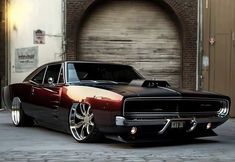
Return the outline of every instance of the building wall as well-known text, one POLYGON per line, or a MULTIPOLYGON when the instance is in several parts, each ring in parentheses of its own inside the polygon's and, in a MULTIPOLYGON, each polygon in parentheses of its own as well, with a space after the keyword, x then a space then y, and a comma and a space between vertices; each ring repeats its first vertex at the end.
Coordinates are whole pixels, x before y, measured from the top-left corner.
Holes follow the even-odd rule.
POLYGON ((10 0, 8 5, 9 9, 9 29, 10 33, 9 42, 9 57, 10 72, 9 83, 21 82, 27 75, 39 66, 48 62, 54 61, 62 59, 63 49, 62 43, 63 41, 63 21, 63 9, 62 0, 22 0, 10 0), (45 31, 45 44, 34 44, 34 31, 39 29, 39 30, 45 31), (32 64, 30 62, 32 61, 36 61, 32 64))
POLYGON ((4 64, 5 66, 5 6, 4 1, 0 1, 0 78, 4 78, 3 77, 5 70, 4 71, 5 67, 4 64))
MULTIPOLYGON (((164 9, 168 12, 179 26, 180 26, 181 30, 182 40, 181 40, 183 45, 182 50, 182 87, 189 89, 196 89, 196 70, 197 38, 197 10, 198 0, 192 0, 191 1, 185 0, 156 0, 152 2, 161 4, 164 9)), ((67 0, 66 33, 67 33, 66 38, 67 39, 66 58, 68 60, 75 60, 79 58, 77 58, 78 48, 77 46, 78 42, 78 35, 83 17, 86 16, 86 12, 94 5, 99 1, 95 0, 67 0)))
MULTIPOLYGON (((5 65, 6 51, 5 47, 6 39, 5 34, 6 28, 5 30, 6 25, 5 16, 5 1, 1 0, 3 1, 0 1, 0 90, 5 84, 5 67, 6 63, 5 65)), ((1 99, 0 100, 0 109, 1 107, 1 99)), ((1 98, 1 94, 0 93, 0 98, 1 98)))
MULTIPOLYGON (((47 62, 58 60, 62 60, 63 48, 63 38, 62 21, 63 13, 62 0, 54 0, 50 1, 42 0, 23 0, 19 1, 15 0, 10 0, 9 5, 13 13, 15 12, 17 16, 11 18, 10 27, 10 56, 11 56, 9 64, 11 67, 9 81, 12 83, 22 81, 25 76, 36 67, 20 72, 16 68, 16 59, 15 61, 16 50, 25 51, 23 50, 32 47, 37 47, 38 53, 38 66, 47 62), (39 29, 40 29, 46 32, 46 43, 38 45, 33 43, 33 31, 39 29)), ((189 0, 150 0, 162 6, 171 16, 180 29, 182 49, 182 81, 181 88, 195 89, 196 85, 196 73, 197 31, 197 0, 187 1, 189 0)), ((66 60, 77 60, 78 47, 77 44, 78 40, 78 36, 82 19, 86 16, 87 11, 100 0, 67 0, 66 9, 67 13, 66 18, 66 60)))

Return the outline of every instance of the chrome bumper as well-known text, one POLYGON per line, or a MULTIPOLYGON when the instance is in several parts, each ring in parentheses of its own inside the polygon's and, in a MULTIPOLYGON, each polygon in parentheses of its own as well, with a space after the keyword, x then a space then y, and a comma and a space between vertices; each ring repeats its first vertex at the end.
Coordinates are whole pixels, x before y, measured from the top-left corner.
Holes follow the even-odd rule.
POLYGON ((162 134, 167 130, 167 128, 170 126, 171 122, 178 121, 185 121, 190 123, 191 125, 191 126, 187 131, 187 132, 191 132, 196 128, 198 124, 219 123, 223 123, 229 118, 227 117, 223 118, 217 117, 199 118, 179 118, 161 119, 142 119, 128 120, 125 118, 121 116, 116 116, 116 126, 125 126, 129 127, 146 126, 162 126, 162 129, 157 133, 162 134))

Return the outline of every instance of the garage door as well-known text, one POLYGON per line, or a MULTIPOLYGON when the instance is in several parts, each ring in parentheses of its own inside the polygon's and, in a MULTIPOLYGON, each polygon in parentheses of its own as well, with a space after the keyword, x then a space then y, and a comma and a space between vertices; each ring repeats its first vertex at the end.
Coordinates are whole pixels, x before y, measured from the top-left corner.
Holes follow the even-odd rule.
POLYGON ((151 79, 167 80, 173 87, 180 87, 181 83, 181 43, 178 29, 174 22, 166 12, 166 11, 153 2, 141 0, 134 1, 132 0, 117 0, 115 1, 106 1, 105 3, 97 5, 86 17, 85 21, 82 24, 78 38, 78 56, 79 60, 99 61, 121 63, 131 65, 140 71, 146 78, 151 79))

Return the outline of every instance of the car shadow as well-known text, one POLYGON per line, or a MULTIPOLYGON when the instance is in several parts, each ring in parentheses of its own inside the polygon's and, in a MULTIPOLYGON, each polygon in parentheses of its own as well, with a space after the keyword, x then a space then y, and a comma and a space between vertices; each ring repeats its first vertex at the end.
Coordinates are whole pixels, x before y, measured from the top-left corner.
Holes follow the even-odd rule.
MULTIPOLYGON (((208 137, 192 139, 186 139, 188 140, 181 139, 175 140, 177 139, 162 139, 157 141, 136 143, 127 143, 120 141, 115 140, 103 137, 101 140, 95 142, 89 143, 87 143, 88 145, 93 144, 100 144, 107 145, 111 147, 117 148, 128 149, 132 148, 133 149, 139 149, 157 147, 168 147, 173 146, 192 145, 212 144, 220 143, 220 141, 215 139, 211 139, 214 137, 208 137)), ((60 136, 63 135, 67 137, 72 139, 72 137, 70 134, 63 132, 58 131, 45 127, 39 125, 35 125, 32 127, 22 127, 28 129, 30 128, 35 129, 35 128, 40 130, 41 131, 50 132, 50 133, 54 132, 54 133, 59 135, 60 133, 60 136)), ((8 127, 13 127, 17 128, 11 123, 0 123, 0 125, 8 127)))
POLYGON ((132 144, 131 146, 134 148, 139 148, 143 149, 141 148, 152 147, 163 147, 174 146, 189 145, 193 145, 210 144, 219 143, 219 141, 212 139, 191 139, 189 140, 164 140, 155 142, 147 143, 132 144))
POLYGON ((126 149, 145 149, 143 148, 164 147, 180 146, 191 145, 195 145, 212 144, 217 144, 221 142, 219 140, 211 139, 211 137, 205 137, 204 139, 200 138, 196 139, 181 140, 169 139, 167 140, 163 139, 160 141, 136 143, 124 143, 119 141, 109 140, 108 140, 104 143, 108 144, 107 143, 111 145, 112 147, 126 149))

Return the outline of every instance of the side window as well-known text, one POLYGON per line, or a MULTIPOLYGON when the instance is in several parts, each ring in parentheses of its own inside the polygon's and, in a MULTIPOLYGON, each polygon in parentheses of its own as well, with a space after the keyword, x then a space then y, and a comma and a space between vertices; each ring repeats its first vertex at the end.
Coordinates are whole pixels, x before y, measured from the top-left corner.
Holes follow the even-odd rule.
POLYGON ((68 81, 69 82, 76 82, 80 81, 78 75, 75 65, 71 63, 68 64, 68 69, 67 73, 68 77, 67 75, 68 81))
POLYGON ((48 84, 48 80, 51 76, 52 79, 53 77, 54 83, 57 83, 61 67, 61 64, 56 64, 58 65, 52 65, 48 66, 45 77, 44 82, 44 84, 48 84))
POLYGON ((32 78, 32 81, 39 84, 42 84, 45 72, 46 68, 43 69, 36 75, 32 78))

